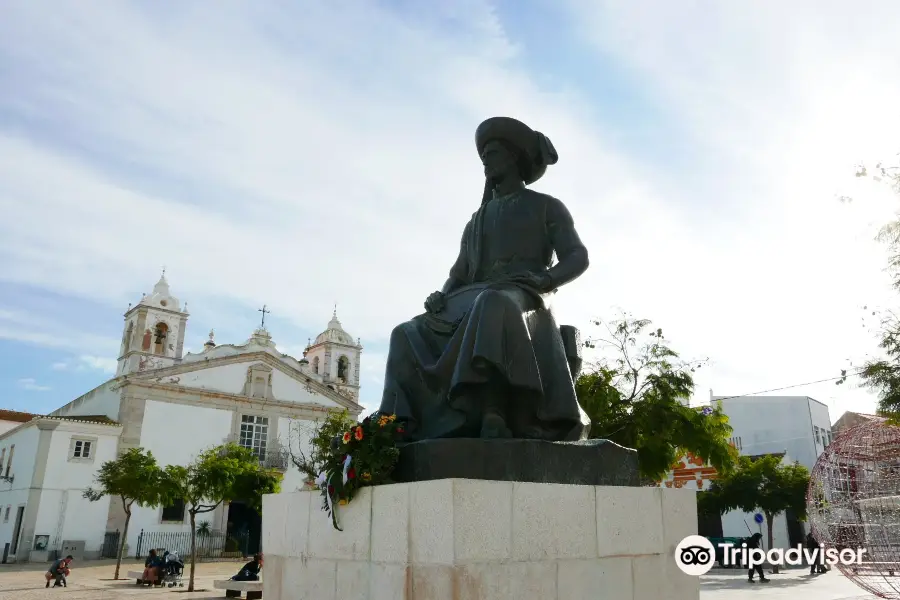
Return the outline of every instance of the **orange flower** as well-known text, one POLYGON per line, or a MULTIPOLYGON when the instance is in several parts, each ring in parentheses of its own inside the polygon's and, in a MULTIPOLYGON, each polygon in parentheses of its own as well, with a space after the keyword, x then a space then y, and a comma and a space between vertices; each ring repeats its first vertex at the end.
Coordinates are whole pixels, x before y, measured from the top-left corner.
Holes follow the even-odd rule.
POLYGON ((361 441, 363 438, 363 429, 361 426, 357 426, 359 427, 356 427, 354 436, 357 441, 361 441))
POLYGON ((343 434, 342 440, 344 444, 349 444, 351 440, 351 433, 348 431, 343 434))
POLYGON ((361 476, 361 478, 362 480, 367 482, 371 480, 371 474, 368 472, 363 472, 361 476))

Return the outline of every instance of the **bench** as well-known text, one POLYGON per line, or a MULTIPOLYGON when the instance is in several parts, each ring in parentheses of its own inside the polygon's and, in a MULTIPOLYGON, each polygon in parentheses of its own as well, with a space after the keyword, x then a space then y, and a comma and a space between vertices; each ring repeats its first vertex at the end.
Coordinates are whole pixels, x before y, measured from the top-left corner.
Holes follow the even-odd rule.
MULTIPOLYGON (((145 583, 142 578, 143 576, 143 571, 127 571, 127 579, 135 579, 137 585, 144 585, 145 583)), ((158 582, 155 585, 162 587, 162 583, 158 582)))
POLYGON ((245 581, 223 580, 219 580, 214 582, 213 588, 218 589, 222 589, 226 590, 225 598, 240 598, 242 592, 246 592, 246 596, 247 600, 257 600, 263 597, 263 581, 245 581))
POLYGON ((126 576, 130 579, 135 579, 138 585, 143 585, 143 571, 128 571, 126 576))

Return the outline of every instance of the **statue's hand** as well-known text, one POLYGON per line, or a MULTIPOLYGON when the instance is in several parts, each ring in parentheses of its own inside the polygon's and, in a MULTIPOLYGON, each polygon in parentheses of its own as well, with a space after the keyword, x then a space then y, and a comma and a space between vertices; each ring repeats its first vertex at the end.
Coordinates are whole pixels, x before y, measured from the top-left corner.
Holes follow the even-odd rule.
POLYGON ((445 305, 445 297, 443 293, 439 291, 436 291, 429 295, 424 304, 426 311, 433 314, 441 312, 445 305))
POLYGON ((552 279, 547 271, 533 272, 513 276, 512 281, 526 284, 541 293, 548 293, 554 291, 554 285, 552 279))

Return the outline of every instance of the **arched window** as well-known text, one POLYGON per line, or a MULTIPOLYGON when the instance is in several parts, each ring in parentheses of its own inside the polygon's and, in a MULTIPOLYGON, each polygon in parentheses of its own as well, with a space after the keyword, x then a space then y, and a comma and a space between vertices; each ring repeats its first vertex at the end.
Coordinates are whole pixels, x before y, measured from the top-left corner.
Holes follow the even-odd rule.
POLYGON ((146 329, 143 336, 142 343, 142 351, 148 351, 151 349, 152 339, 152 333, 150 329, 146 329))
POLYGON ((166 351, 166 344, 168 332, 168 326, 164 323, 160 322, 156 326, 154 334, 154 353, 156 354, 165 355, 166 351))
POLYGON ((349 359, 345 356, 342 355, 338 360, 337 368, 338 366, 337 378, 344 383, 347 383, 349 380, 349 359))
POLYGON ((319 374, 319 368, 320 362, 319 357, 315 357, 313 361, 313 369, 315 374, 319 374))

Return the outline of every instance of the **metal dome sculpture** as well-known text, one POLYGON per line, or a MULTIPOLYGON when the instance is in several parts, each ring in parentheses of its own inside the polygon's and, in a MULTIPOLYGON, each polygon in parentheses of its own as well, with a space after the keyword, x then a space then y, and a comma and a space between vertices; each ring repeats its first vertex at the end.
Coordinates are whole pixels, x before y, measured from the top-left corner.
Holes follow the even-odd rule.
POLYGON ((841 433, 821 454, 812 471, 807 496, 807 510, 813 536, 827 548, 856 550, 865 549, 861 565, 852 566, 838 563, 837 568, 858 585, 879 598, 900 599, 900 428, 886 424, 883 419, 874 419, 841 433))

